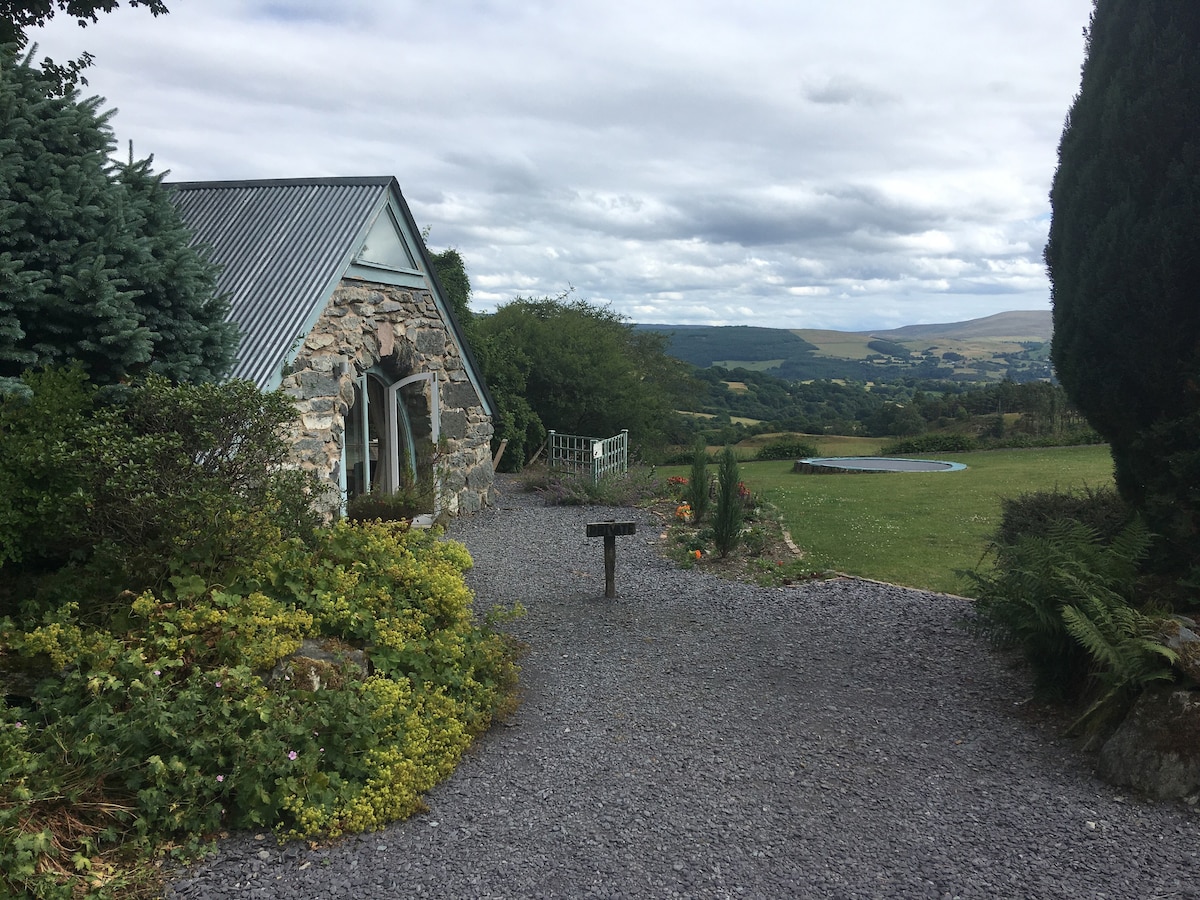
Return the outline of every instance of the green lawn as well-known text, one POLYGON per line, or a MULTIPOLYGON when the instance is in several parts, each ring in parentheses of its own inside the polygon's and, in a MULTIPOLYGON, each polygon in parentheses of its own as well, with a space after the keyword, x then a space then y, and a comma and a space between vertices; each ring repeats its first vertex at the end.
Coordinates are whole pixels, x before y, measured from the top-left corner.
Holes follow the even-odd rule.
POLYGON ((795 542, 808 553, 812 565, 907 586, 964 594, 966 587, 954 570, 975 568, 998 524, 1001 499, 1034 490, 1099 487, 1112 484, 1112 460, 1105 446, 993 451, 935 456, 968 465, 965 471, 932 473, 887 473, 848 475, 793 475, 791 461, 742 463, 738 470, 748 486, 779 507, 795 542))

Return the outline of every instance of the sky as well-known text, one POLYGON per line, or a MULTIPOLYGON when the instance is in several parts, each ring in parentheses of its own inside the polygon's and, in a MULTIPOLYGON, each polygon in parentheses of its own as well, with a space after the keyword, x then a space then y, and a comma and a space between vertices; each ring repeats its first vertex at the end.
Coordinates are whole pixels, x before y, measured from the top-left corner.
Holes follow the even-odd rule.
POLYGON ((433 251, 454 247, 462 254, 473 286, 472 307, 486 312, 517 297, 570 296, 609 307, 633 322, 862 330, 967 320, 1009 310, 1050 309, 1050 289, 1042 258, 1051 212, 1048 197, 1064 118, 1078 89, 1090 0, 420 0, 167 0, 168 16, 123 7, 83 30, 62 15, 29 37, 60 63, 87 49, 96 59, 83 94, 104 96, 122 154, 149 155, 177 181, 394 175, 433 251))

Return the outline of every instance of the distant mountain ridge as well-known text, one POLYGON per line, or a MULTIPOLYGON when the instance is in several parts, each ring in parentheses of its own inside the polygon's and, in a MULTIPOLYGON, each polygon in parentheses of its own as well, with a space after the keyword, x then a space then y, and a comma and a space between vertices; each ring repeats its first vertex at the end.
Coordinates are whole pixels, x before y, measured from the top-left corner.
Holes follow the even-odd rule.
POLYGON ((1028 341, 1050 341, 1053 329, 1052 314, 1049 310, 1029 310, 1004 312, 981 318, 956 323, 912 325, 886 330, 875 330, 857 333, 897 339, 931 339, 936 337, 967 339, 1007 337, 1028 341))
MULTIPOLYGON (((894 328, 847 332, 818 329, 764 329, 772 331, 790 331, 799 334, 809 331, 817 331, 905 339, 941 337, 973 338, 986 337, 1018 337, 1023 340, 1050 341, 1052 333, 1052 313, 1047 310, 1006 311, 985 317, 954 323, 908 325, 894 328)), ((634 325, 638 329, 658 331, 687 330, 754 326, 721 326, 655 323, 634 325)))
POLYGON ((1050 311, 1011 311, 962 322, 904 326, 896 328, 854 332, 814 329, 775 329, 756 326, 712 326, 641 324, 633 327, 669 334, 669 354, 699 367, 743 368, 770 373, 791 380, 838 379, 870 382, 912 378, 984 382, 1010 378, 1019 382, 1050 378, 1049 343, 1053 329, 1050 311))

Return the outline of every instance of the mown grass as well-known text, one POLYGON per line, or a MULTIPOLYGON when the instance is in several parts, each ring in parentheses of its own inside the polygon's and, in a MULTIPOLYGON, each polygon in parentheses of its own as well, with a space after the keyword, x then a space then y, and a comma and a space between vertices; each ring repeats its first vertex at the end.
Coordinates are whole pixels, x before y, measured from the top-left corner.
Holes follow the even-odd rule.
MULTIPOLYGON (((1112 460, 1106 446, 1003 450, 941 456, 968 466, 961 472, 921 473, 878 473, 855 475, 793 475, 791 461, 740 463, 740 476, 751 489, 779 508, 784 523, 814 569, 826 569, 912 587, 961 594, 969 588, 955 572, 978 565, 999 523, 1001 499, 1036 490, 1100 487, 1112 483, 1112 460)), ((822 446, 827 455, 850 455, 856 451, 822 446)), ((661 474, 687 474, 670 470, 661 474)))

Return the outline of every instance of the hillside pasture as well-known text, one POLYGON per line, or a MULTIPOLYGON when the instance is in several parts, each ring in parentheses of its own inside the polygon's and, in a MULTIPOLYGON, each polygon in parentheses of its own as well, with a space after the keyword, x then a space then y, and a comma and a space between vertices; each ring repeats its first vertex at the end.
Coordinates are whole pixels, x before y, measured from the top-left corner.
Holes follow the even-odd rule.
POLYGON ((1044 345, 1049 342, 1052 326, 1050 311, 1016 311, 964 322, 851 332, 822 329, 777 329, 743 326, 691 326, 647 325, 634 327, 665 332, 669 337, 667 353, 698 367, 742 368, 776 373, 793 381, 844 379, 861 382, 909 377, 938 377, 983 383, 996 381, 1013 371, 1020 379, 1049 377, 1044 345), (896 354, 881 353, 869 344, 880 341, 895 345, 896 354), (942 356, 947 353, 958 355, 948 360, 942 356))
MULTIPOLYGON (((1029 338, 1006 337, 958 338, 949 336, 927 337, 902 337, 882 332, 878 334, 812 330, 794 330, 795 334, 816 347, 815 354, 826 357, 861 360, 880 351, 869 346, 873 341, 883 340, 902 347, 915 357, 930 353, 940 359, 944 353, 956 353, 972 363, 1002 361, 1006 356, 1025 352, 1029 338)), ((1045 354, 1034 351, 1034 357, 1043 358, 1045 354)), ((964 371, 969 371, 971 366, 958 366, 964 371)))
MULTIPOLYGON (((674 410, 680 415, 695 419, 712 420, 717 418, 717 414, 701 412, 681 410, 674 410)), ((735 424, 742 424, 747 426, 751 426, 760 424, 761 420, 746 417, 736 416, 731 416, 730 421, 735 424)))
POLYGON ((897 365, 912 367, 933 363, 944 369, 950 369, 955 377, 983 382, 1000 380, 1014 367, 1021 371, 1043 369, 1050 353, 1048 342, 1037 348, 1037 341, 1028 336, 994 335, 970 335, 909 333, 905 330, 855 333, 800 329, 792 332, 814 348, 813 355, 830 359, 842 359, 862 364, 872 355, 871 365, 888 369, 897 365))
POLYGON ((793 333, 816 348, 814 354, 834 358, 862 360, 874 352, 866 346, 874 338, 868 333, 856 333, 826 330, 800 329, 793 329, 793 333))

